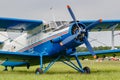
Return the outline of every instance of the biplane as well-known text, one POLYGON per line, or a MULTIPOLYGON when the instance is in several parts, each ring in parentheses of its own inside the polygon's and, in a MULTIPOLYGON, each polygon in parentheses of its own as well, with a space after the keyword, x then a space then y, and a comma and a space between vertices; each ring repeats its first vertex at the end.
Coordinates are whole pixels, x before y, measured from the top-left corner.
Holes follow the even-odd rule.
POLYGON ((0 33, 0 35, 5 37, 6 38, 2 41, 0 43, 2 45, 2 49, 0 51, 0 64, 5 67, 4 71, 8 71, 7 67, 11 67, 12 71, 14 68, 15 67, 22 66, 26 66, 28 70, 31 66, 37 65, 40 65, 40 67, 35 70, 35 73, 38 74, 46 73, 50 68, 56 61, 59 61, 82 73, 90 73, 90 68, 88 67, 82 67, 82 65, 78 57, 81 56, 92 55, 95 59, 97 54, 101 54, 116 53, 120 52, 120 49, 114 50, 107 50, 93 51, 92 47, 89 41, 88 42, 89 33, 91 30, 98 29, 98 31, 106 29, 113 27, 117 25, 118 27, 120 24, 120 20, 101 20, 103 19, 95 20, 82 21, 77 20, 70 6, 68 5, 67 4, 67 8, 69 12, 71 17, 72 17, 73 21, 68 22, 66 21, 55 21, 57 22, 52 21, 49 23, 48 24, 46 23, 42 20, 28 20, 24 19, 8 18, 0 18, 0 30, 9 34, 7 35, 0 33), (85 44, 89 52, 76 52, 76 47, 81 46, 79 45, 85 44), (72 62, 71 58, 76 60, 77 64, 76 64, 73 62, 72 62), (44 65, 42 65, 47 63, 49 65, 45 66, 44 65))

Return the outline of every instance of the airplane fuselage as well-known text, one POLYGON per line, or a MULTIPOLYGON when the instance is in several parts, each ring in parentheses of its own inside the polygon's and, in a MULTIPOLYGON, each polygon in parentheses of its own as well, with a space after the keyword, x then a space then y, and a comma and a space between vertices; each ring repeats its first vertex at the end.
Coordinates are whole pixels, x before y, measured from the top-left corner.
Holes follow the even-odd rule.
MULTIPOLYGON (((64 40, 66 38, 72 35, 74 35, 75 31, 74 27, 76 27, 76 26, 73 22, 73 24, 67 26, 61 27, 63 28, 51 30, 47 32, 48 31, 43 31, 34 35, 29 35, 26 33, 24 33, 20 36, 16 38, 11 41, 8 41, 4 44, 3 49, 3 50, 7 51, 20 52, 24 52, 34 54, 40 54, 44 53, 50 56, 55 55, 59 55, 59 53, 69 54, 73 52, 71 51, 75 51, 75 47, 79 46, 79 45, 83 44, 83 42, 76 39, 75 41, 75 39, 66 44, 62 46, 61 47, 60 42, 64 40)), ((88 37, 88 34, 87 31, 85 35, 88 37)), ((79 23, 80 26, 83 25, 79 23)))
MULTIPOLYGON (((72 35, 70 31, 71 31, 71 28, 73 25, 69 27, 68 25, 67 27, 56 31, 50 32, 45 33, 43 32, 31 37, 32 38, 28 38, 28 42, 30 42, 29 40, 35 39, 34 40, 36 39, 34 38, 40 37, 37 39, 40 39, 33 42, 33 43, 19 50, 19 52, 27 52, 33 54, 40 54, 44 53, 50 56, 55 55, 59 55, 59 53, 64 53, 66 54, 68 49, 68 51, 72 50, 70 51, 74 51, 76 49, 74 48, 82 44, 82 42, 78 44, 75 40, 73 40, 65 45, 63 46, 60 45, 60 42, 69 36, 72 35)), ((69 54, 69 52, 67 53, 69 54)))

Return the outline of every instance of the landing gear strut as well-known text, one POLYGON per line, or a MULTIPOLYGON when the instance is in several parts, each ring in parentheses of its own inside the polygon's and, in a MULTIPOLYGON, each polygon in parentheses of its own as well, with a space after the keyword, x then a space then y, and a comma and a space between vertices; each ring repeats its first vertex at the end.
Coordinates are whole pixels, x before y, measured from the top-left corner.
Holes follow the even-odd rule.
POLYGON ((35 71, 36 74, 42 74, 48 71, 51 66, 57 61, 59 60, 61 56, 59 56, 54 59, 45 67, 43 67, 43 57, 41 53, 40 58, 40 68, 37 68, 35 71))
POLYGON ((14 67, 15 66, 11 66, 11 70, 13 71, 14 67))
POLYGON ((57 57, 52 60, 47 66, 48 67, 44 67, 43 69, 43 57, 44 56, 40 55, 40 67, 35 70, 35 73, 38 74, 42 74, 48 71, 51 66, 57 61, 59 60, 65 64, 69 66, 79 72, 83 73, 90 74, 90 68, 88 67, 84 67, 83 69, 81 62, 80 63, 79 59, 77 55, 75 56, 74 56, 78 65, 74 64, 70 59, 69 57, 60 55, 60 56, 57 57), (63 58, 61 59, 60 59, 62 56, 63 58), (61 60, 63 59, 64 57, 64 59, 65 60, 61 60))
POLYGON ((64 59, 67 61, 64 61, 62 60, 63 63, 69 66, 79 72, 83 73, 90 74, 90 68, 89 67, 85 67, 83 68, 81 63, 78 58, 78 56, 75 56, 75 58, 77 62, 78 65, 74 64, 70 59, 71 58, 69 58, 65 56, 64 55, 64 59))
POLYGON ((4 67, 6 68, 2 71, 8 71, 7 66, 4 67))

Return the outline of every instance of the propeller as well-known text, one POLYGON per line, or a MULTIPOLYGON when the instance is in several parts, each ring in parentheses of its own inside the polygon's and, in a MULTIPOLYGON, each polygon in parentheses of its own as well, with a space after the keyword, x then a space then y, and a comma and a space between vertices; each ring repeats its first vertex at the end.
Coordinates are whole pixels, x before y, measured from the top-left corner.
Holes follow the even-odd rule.
POLYGON ((102 19, 100 19, 95 22, 94 22, 87 26, 86 25, 84 30, 82 27, 80 27, 73 12, 69 5, 67 5, 67 8, 73 20, 78 28, 78 29, 75 34, 72 35, 66 38, 61 42, 60 43, 61 47, 62 46, 68 43, 76 38, 78 38, 80 41, 80 38, 83 42, 83 44, 84 42, 87 48, 94 58, 96 58, 96 56, 92 48, 92 47, 87 38, 85 35, 85 32, 92 29, 93 28, 99 23, 102 22, 102 19))
MULTIPOLYGON (((75 40, 75 36, 76 37, 80 34, 77 34, 81 31, 77 31, 77 33, 68 37, 61 42, 60 43, 61 46, 66 44, 73 40, 74 38, 75 40)), ((67 8, 73 20, 77 26, 79 28, 79 26, 77 22, 76 18, 70 6, 68 5, 67 4, 67 8)), ((79 29, 79 30, 80 30, 81 29, 79 29)))

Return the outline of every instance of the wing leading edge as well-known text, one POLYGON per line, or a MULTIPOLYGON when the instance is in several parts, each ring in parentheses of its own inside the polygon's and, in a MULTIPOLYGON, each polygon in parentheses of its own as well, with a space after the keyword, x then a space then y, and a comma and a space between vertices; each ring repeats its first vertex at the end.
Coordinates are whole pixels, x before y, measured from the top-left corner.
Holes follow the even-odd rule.
MULTIPOLYGON (((99 31, 104 30, 109 30, 116 25, 117 25, 116 29, 119 30, 120 30, 120 20, 101 20, 103 21, 94 28, 89 30, 95 30, 99 31)), ((87 21, 83 20, 85 21, 81 21, 79 22, 86 24, 84 25, 88 25, 96 21, 94 20, 85 20, 87 21)))

